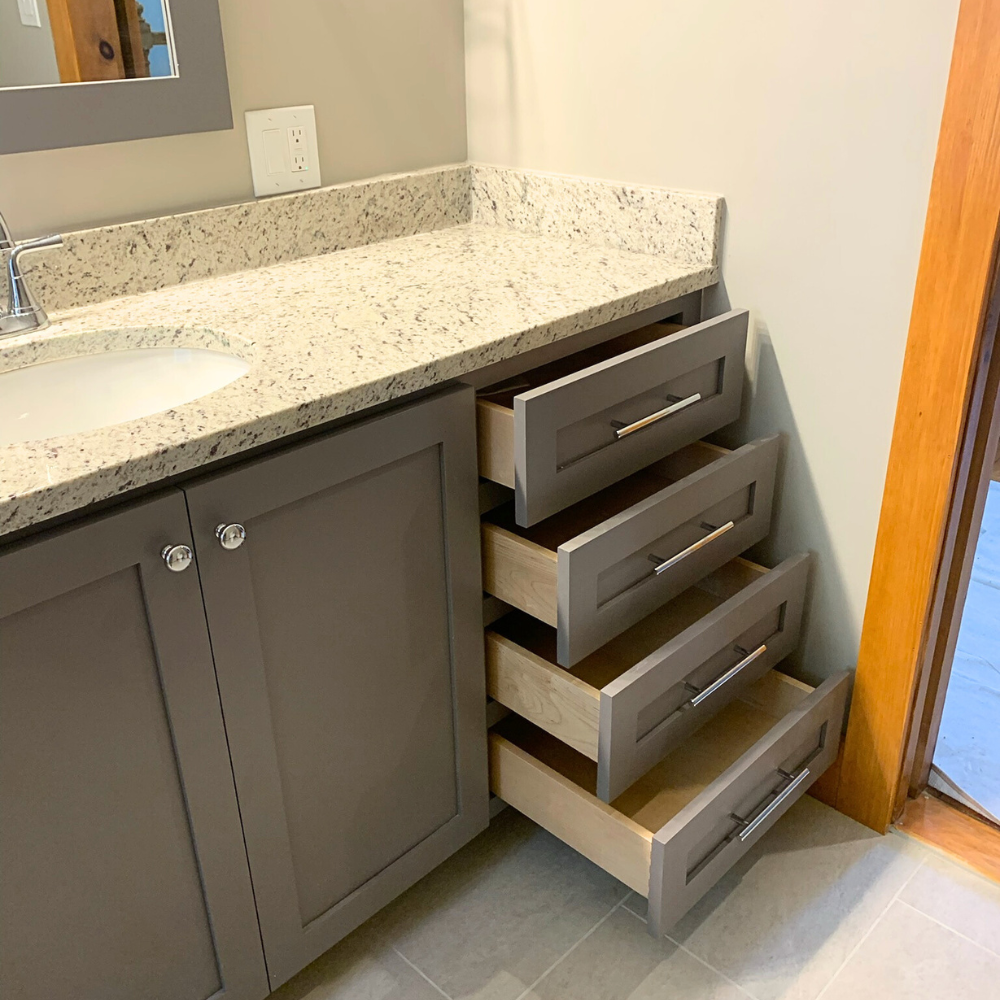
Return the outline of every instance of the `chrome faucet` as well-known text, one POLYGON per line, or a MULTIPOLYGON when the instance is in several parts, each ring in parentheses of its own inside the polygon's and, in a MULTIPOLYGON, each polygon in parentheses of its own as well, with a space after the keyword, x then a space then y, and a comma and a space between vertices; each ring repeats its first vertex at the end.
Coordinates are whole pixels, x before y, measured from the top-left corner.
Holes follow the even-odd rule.
POLYGON ((0 255, 7 278, 8 288, 7 310, 0 312, 0 337, 39 330, 47 326, 49 321, 46 312, 30 292, 20 266, 20 259, 24 254, 63 245, 63 238, 57 235, 15 243, 6 222, 0 213, 0 255))

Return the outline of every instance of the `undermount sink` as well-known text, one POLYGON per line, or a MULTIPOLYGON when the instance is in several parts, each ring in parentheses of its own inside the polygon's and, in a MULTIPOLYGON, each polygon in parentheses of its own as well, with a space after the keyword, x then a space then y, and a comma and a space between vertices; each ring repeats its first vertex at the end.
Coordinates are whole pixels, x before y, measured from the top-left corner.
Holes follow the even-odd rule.
POLYGON ((161 412, 208 395, 237 379, 249 369, 250 362, 234 354, 200 347, 155 346, 102 351, 49 360, 35 358, 33 362, 0 372, 0 446, 75 433, 108 426, 161 412))

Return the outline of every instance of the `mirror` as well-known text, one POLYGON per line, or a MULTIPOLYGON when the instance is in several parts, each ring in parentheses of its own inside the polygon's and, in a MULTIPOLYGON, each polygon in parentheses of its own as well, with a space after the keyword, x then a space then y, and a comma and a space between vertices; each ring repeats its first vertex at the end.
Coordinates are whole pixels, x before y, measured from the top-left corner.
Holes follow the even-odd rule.
POLYGON ((232 120, 217 0, 0 0, 0 154, 232 128, 232 120))
POLYGON ((5 0, 0 6, 0 88, 39 86, 175 76, 176 72, 167 0, 5 0))

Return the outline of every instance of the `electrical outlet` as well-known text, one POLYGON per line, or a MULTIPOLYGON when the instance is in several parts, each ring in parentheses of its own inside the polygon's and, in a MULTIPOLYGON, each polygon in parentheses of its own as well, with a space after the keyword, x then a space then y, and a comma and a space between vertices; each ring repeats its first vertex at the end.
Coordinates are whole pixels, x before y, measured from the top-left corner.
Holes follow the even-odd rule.
POLYGON ((25 26, 41 27, 41 20, 38 5, 38 0, 17 0, 21 24, 25 26))
POLYGON ((255 196, 260 197, 281 193, 318 187, 321 183, 314 106, 301 106, 289 108, 246 112, 247 134, 255 196))

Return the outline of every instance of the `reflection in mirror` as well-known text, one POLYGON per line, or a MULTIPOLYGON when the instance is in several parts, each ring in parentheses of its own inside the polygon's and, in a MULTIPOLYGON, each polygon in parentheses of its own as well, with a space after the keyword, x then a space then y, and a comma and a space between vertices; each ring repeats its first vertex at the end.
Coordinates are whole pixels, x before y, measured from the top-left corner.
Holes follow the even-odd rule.
POLYGON ((176 65, 167 0, 0 0, 0 89, 175 76, 176 65))

